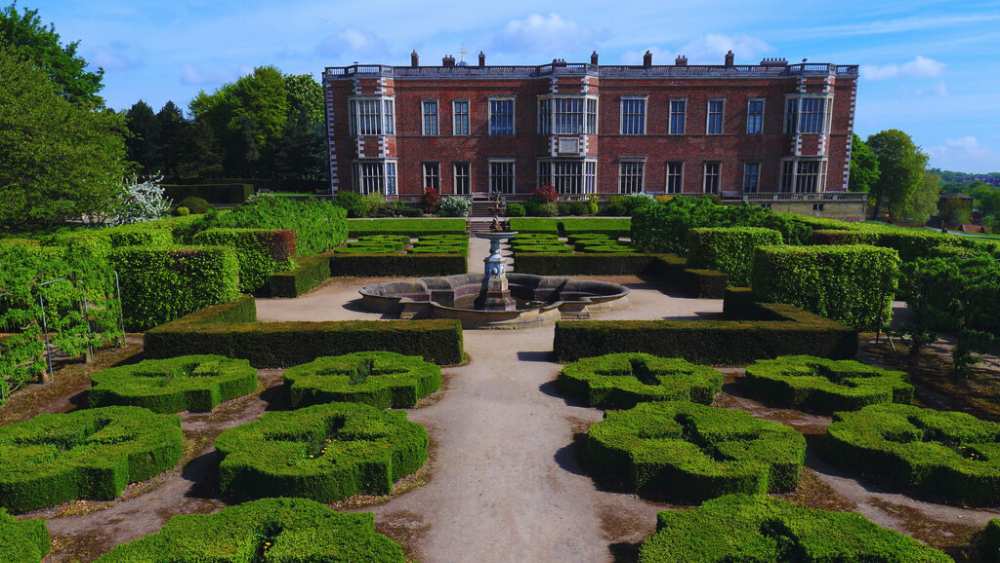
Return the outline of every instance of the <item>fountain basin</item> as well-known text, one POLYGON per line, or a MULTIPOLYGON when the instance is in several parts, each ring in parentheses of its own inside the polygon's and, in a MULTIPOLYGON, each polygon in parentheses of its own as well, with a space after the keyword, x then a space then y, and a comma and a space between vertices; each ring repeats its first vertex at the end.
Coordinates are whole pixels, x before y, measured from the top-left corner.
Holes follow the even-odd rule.
POLYGON ((583 280, 559 276, 542 276, 533 274, 511 273, 506 275, 515 307, 508 310, 478 308, 474 305, 482 290, 485 274, 467 274, 392 282, 365 286, 360 290, 362 306, 371 311, 397 315, 405 319, 430 318, 451 318, 460 320, 464 328, 520 328, 536 326, 562 319, 589 319, 592 312, 626 305, 629 291, 625 286, 608 282, 583 280))

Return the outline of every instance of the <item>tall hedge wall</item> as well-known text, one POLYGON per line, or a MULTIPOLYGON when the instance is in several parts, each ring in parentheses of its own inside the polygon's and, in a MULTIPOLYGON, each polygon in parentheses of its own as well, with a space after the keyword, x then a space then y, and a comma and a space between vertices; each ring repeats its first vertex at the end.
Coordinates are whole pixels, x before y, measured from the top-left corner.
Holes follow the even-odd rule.
POLYGON ((317 255, 295 259, 294 269, 273 273, 269 279, 269 297, 281 297, 292 298, 297 297, 317 287, 331 277, 331 265, 332 253, 325 253, 317 255))
POLYGON ((235 251, 226 247, 169 247, 165 248, 125 247, 116 249, 110 255, 111 263, 120 276, 122 303, 126 328, 133 330, 144 330, 175 319, 210 305, 232 301, 239 296, 239 264, 235 251))
POLYGON ((295 231, 281 229, 218 228, 209 228, 194 235, 194 244, 210 246, 226 246, 235 250, 239 266, 240 292, 245 293, 253 293, 266 286, 272 273, 285 271, 294 266, 293 258, 296 254, 295 231))
POLYGON ((253 195, 254 189, 253 184, 233 183, 227 184, 193 184, 189 185, 169 184, 162 185, 167 197, 173 200, 175 205, 187 197, 200 197, 214 204, 239 204, 246 201, 253 195))
POLYGON ((781 233, 776 230, 758 227, 721 227, 717 228, 696 228, 688 230, 688 265, 692 268, 712 269, 726 273, 731 283, 742 286, 750 283, 754 252, 757 247, 769 245, 780 245, 784 243, 781 233))
POLYGON ((327 201, 314 198, 297 199, 275 196, 261 196, 231 212, 219 214, 210 226, 223 227, 272 229, 288 229, 294 231, 296 235, 297 255, 304 256, 319 254, 342 244, 347 238, 347 228, 346 211, 327 201))
POLYGON ((759 247, 755 254, 751 279, 756 300, 763 302, 792 304, 859 329, 874 329, 889 322, 892 315, 892 303, 898 283, 899 257, 895 250, 864 245, 841 246, 775 246, 759 247))
POLYGON ((418 253, 400 254, 345 254, 337 253, 333 258, 331 264, 331 275, 336 276, 386 276, 409 277, 438 276, 467 273, 467 256, 463 253, 439 254, 422 254, 418 253))

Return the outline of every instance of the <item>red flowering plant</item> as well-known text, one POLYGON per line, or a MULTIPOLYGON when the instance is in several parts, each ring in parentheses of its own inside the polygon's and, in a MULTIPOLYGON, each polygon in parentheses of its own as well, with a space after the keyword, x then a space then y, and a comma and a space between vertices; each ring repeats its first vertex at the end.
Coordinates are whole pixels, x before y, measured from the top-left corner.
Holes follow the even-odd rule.
POLYGON ((424 189, 423 202, 425 212, 430 213, 436 212, 440 204, 441 197, 438 191, 432 187, 428 187, 424 189))
POLYGON ((539 186, 534 193, 534 199, 540 203, 551 203, 555 202, 559 199, 559 195, 553 185, 547 185, 539 186))

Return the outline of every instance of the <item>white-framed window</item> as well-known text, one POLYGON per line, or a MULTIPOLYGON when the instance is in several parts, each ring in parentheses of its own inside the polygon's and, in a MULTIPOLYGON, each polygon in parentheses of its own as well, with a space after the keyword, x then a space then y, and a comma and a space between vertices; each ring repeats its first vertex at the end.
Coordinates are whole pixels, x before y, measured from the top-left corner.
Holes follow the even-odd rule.
POLYGON ((551 110, 552 102, 551 98, 541 98, 538 102, 538 133, 542 135, 548 135, 551 130, 551 110))
POLYGON ((635 194, 644 192, 644 166, 645 162, 641 160, 623 160, 619 162, 619 193, 624 194, 635 194))
POLYGON ((596 193, 596 180, 597 162, 594 160, 586 160, 584 163, 584 193, 591 194, 596 193))
POLYGON ((717 194, 720 192, 721 178, 721 162, 717 161, 705 161, 703 169, 703 191, 707 194, 717 194))
POLYGON ((782 169, 780 191, 783 192, 793 192, 795 173, 795 160, 786 160, 782 162, 782 169))
POLYGON ((544 159, 537 162, 537 186, 552 185, 559 194, 576 194, 595 193, 596 187, 596 160, 572 160, 544 159))
POLYGON ((385 167, 386 173, 385 172, 386 184, 386 195, 393 196, 397 194, 397 165, 395 161, 386 161, 385 167))
POLYGON ((669 102, 669 112, 668 135, 684 135, 686 126, 686 117, 687 99, 671 99, 669 102))
POLYGON ((806 97, 801 99, 799 118, 799 133, 805 133, 821 134, 824 132, 825 116, 825 98, 806 97))
POLYGON ((706 135, 721 135, 723 132, 723 120, 725 103, 724 99, 710 99, 708 102, 706 122, 706 135))
POLYGON ((744 162, 742 191, 745 193, 756 193, 759 191, 760 175, 760 171, 761 167, 759 162, 744 162))
POLYGON ((422 163, 423 181, 423 185, 424 189, 432 188, 440 192, 440 166, 439 162, 433 162, 429 161, 422 163))
POLYGON ((646 97, 625 96, 621 98, 620 109, 621 120, 620 127, 620 135, 645 135, 646 103, 646 97))
POLYGON ((598 133, 598 102, 597 98, 589 97, 586 100, 586 126, 585 133, 595 135, 598 133))
POLYGON ((812 193, 825 192, 825 182, 828 160, 818 159, 799 160, 793 159, 787 159, 782 162, 782 172, 780 188, 781 192, 812 193))
POLYGON ((538 98, 538 133, 544 135, 551 134, 562 135, 597 134, 597 98, 588 96, 547 96, 538 98))
POLYGON ((765 100, 762 98, 749 98, 747 108, 747 118, 746 131, 748 135, 755 135, 763 133, 764 118, 765 100))
POLYGON ((425 136, 436 136, 439 134, 438 111, 438 104, 437 100, 423 100, 421 104, 422 118, 422 134, 425 136))
POLYGON ((489 186, 491 194, 513 194, 515 191, 515 161, 512 159, 491 159, 489 162, 489 186))
POLYGON ((470 163, 466 161, 458 161, 453 163, 454 193, 457 195, 470 195, 471 191, 471 174, 470 163))
POLYGON ((666 165, 666 192, 672 194, 682 193, 683 189, 683 161, 669 161, 666 165))
POLYGON ((349 115, 348 122, 351 136, 360 135, 369 135, 394 134, 394 99, 379 97, 356 97, 349 100, 349 115))
POLYGON ((385 160, 362 160, 353 162, 354 187, 357 192, 365 195, 373 193, 379 193, 385 195, 396 195, 397 191, 396 172, 396 162, 385 160))
POLYGON ((558 97, 553 99, 554 109, 554 134, 558 135, 565 134, 581 134, 584 130, 585 99, 581 98, 570 98, 558 97))
POLYGON ((470 108, 468 100, 453 100, 453 135, 458 136, 466 136, 470 134, 470 108))
POLYGON ((489 101, 489 136, 511 136, 515 135, 515 100, 512 98, 491 98, 489 101))
POLYGON ((784 129, 786 135, 792 135, 797 133, 798 123, 798 110, 799 98, 787 98, 785 104, 785 116, 784 129))

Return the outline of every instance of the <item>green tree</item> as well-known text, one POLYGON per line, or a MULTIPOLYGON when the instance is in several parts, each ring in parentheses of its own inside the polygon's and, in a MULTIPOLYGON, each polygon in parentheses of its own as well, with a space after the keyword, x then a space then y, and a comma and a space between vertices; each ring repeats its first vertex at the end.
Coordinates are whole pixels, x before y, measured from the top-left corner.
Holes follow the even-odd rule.
POLYGON ((302 74, 298 75, 285 75, 284 78, 288 101, 289 115, 304 114, 310 126, 318 125, 323 126, 325 117, 324 108, 324 95, 323 88, 310 74, 302 74))
POLYGON ((25 9, 20 13, 15 2, 0 11, 0 49, 14 52, 38 66, 54 84, 58 95, 75 104, 91 108, 103 107, 104 101, 98 94, 103 87, 103 68, 92 72, 87 70, 87 62, 77 54, 79 41, 71 42, 65 45, 61 44, 61 39, 52 24, 45 26, 38 15, 38 10, 25 9))
POLYGON ((182 110, 173 101, 168 101, 155 116, 159 130, 160 148, 159 152, 161 169, 160 171, 165 177, 176 178, 180 176, 179 171, 182 165, 180 156, 182 149, 182 145, 186 138, 187 129, 189 125, 185 119, 182 110))
POLYGON ((121 193, 126 164, 123 117, 107 110, 96 111, 75 105, 62 96, 59 89, 35 63, 21 59, 9 50, 0 49, 0 130, 0 226, 8 229, 51 225, 82 216, 104 215, 111 212, 121 193))
POLYGON ((867 141, 878 159, 880 174, 878 179, 871 187, 875 202, 873 211, 875 218, 879 217, 883 207, 889 210, 891 220, 897 220, 897 214, 914 210, 917 206, 914 202, 907 203, 924 185, 923 180, 928 157, 913 142, 909 135, 897 129, 889 129, 870 136, 867 141))
POLYGON ((142 174, 147 176, 159 172, 162 167, 160 155, 160 125, 156 115, 151 107, 145 102, 141 100, 134 104, 125 114, 126 123, 129 133, 126 144, 128 159, 133 162, 138 164, 142 174))
POLYGON ((977 181, 972 184, 964 191, 973 197, 973 205, 984 217, 989 216, 1000 216, 1000 187, 991 185, 981 181, 977 181))
POLYGON ((179 141, 177 175, 182 178, 217 178, 223 175, 221 148, 213 130, 206 122, 195 120, 185 127, 184 134, 179 141))
POLYGON ((900 220, 906 223, 924 225, 929 218, 937 213, 941 190, 941 177, 935 173, 925 172, 919 186, 903 200, 889 207, 890 213, 894 220, 900 220))
POLYGON ((851 155, 849 185, 849 192, 870 192, 874 184, 879 180, 880 172, 878 158, 870 146, 854 133, 851 148, 851 155))

